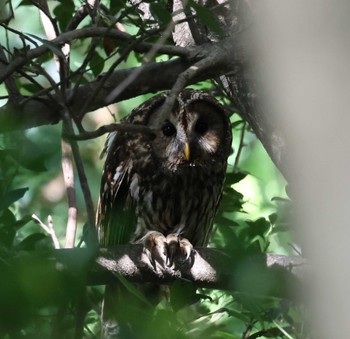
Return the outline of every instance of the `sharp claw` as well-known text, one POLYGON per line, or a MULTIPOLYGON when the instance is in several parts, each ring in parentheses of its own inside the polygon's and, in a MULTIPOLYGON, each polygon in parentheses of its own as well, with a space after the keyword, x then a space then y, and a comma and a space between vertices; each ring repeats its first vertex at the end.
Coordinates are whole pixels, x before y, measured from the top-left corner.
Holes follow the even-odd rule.
POLYGON ((159 266, 162 268, 165 265, 169 267, 173 267, 175 260, 181 264, 187 262, 191 262, 191 255, 193 252, 193 247, 189 240, 185 238, 181 238, 178 234, 172 233, 165 238, 163 234, 159 232, 155 231, 149 231, 140 241, 145 245, 143 251, 148 258, 151 264, 156 271, 159 266))
POLYGON ((157 261, 161 265, 163 265, 167 257, 166 242, 166 238, 159 232, 153 231, 146 234, 142 239, 144 246, 143 250, 155 270, 157 269, 157 261))
POLYGON ((179 248, 181 253, 182 254, 180 255, 185 257, 184 261, 188 261, 189 257, 190 258, 193 251, 193 246, 188 239, 184 238, 181 238, 179 242, 179 248))
POLYGON ((166 237, 167 247, 167 258, 166 262, 167 266, 171 267, 172 266, 174 262, 174 258, 177 252, 180 245, 179 244, 179 239, 177 235, 175 234, 170 234, 166 237))
POLYGON ((166 262, 169 267, 173 266, 174 262, 175 257, 176 258, 182 263, 189 261, 190 258, 193 251, 193 247, 189 240, 185 238, 181 238, 179 235, 175 234, 170 234, 166 237, 167 247, 167 260, 166 262))

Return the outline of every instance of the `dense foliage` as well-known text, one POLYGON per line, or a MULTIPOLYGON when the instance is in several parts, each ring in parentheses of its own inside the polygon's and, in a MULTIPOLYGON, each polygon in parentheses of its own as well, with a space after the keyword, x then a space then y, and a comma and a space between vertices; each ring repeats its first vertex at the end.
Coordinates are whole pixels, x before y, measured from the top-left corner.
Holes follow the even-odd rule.
MULTIPOLYGON (((66 142, 61 133, 71 132, 68 121, 73 122, 76 133, 94 129, 120 119, 150 95, 143 95, 88 114, 81 120, 72 114, 61 123, 8 133, 0 135, 0 268, 2 275, 0 282, 0 336, 10 338, 80 337, 99 338, 100 316, 103 286, 81 286, 79 280, 69 283, 56 276, 47 276, 45 281, 36 281, 36 271, 45 269, 34 264, 15 266, 15 259, 28 252, 43 253, 65 245, 68 214, 66 170, 62 165, 62 154, 67 155, 66 142)), ((234 283, 235 288, 229 291, 197 289, 195 301, 191 292, 188 297, 184 296, 188 289, 178 282, 171 289, 171 294, 182 301, 177 306, 165 299, 150 313, 142 306, 143 316, 140 323, 147 338, 307 338, 301 306, 290 300, 277 298, 269 293, 270 281, 254 270, 254 262, 244 259, 266 252, 271 252, 288 255, 293 253, 292 239, 288 229, 288 215, 292 206, 285 193, 286 183, 249 127, 235 111, 235 106, 223 92, 218 82, 209 80, 197 84, 193 87, 210 90, 226 107, 231 117, 234 138, 222 203, 215 225, 215 231, 210 246, 223 249, 233 256, 241 258, 240 280, 234 283), (142 320, 149 322, 146 327, 142 320)), ((151 17, 144 21, 140 8, 125 1, 104 1, 94 9, 77 1, 52 2, 6 1, 1 20, 0 40, 9 64, 19 56, 25 57, 28 51, 44 44, 48 52, 27 60, 24 66, 8 77, 14 79, 19 96, 34 97, 50 94, 52 100, 63 107, 70 100, 64 97, 69 89, 74 89, 114 70, 133 67, 153 61, 168 60, 170 56, 157 53, 136 53, 131 46, 143 41, 174 45, 171 35, 164 33, 173 18, 166 1, 150 1, 151 17), (101 36, 74 40, 70 46, 70 62, 65 61, 60 46, 49 42, 45 24, 40 18, 40 11, 50 15, 50 21, 57 35, 70 29, 91 27, 116 27, 130 34, 128 43, 101 36)), ((79 142, 78 147, 72 142, 68 158, 81 162, 95 208, 97 201, 102 162, 99 157, 105 137, 79 142)), ((84 225, 88 223, 87 192, 80 189, 81 175, 75 171, 74 187, 77 211, 77 234, 74 246, 84 246, 81 241, 84 225)), ((189 0, 186 8, 193 11, 197 19, 219 32, 211 11, 189 0)), ((1 103, 5 104, 14 94, 4 82, 0 87, 1 103)))

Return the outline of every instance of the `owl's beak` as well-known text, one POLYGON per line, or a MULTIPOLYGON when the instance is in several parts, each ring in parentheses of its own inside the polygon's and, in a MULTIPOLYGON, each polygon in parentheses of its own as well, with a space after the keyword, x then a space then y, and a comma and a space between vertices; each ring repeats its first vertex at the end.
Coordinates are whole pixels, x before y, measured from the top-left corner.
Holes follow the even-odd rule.
POLYGON ((190 157, 190 148, 188 143, 186 141, 184 149, 184 154, 186 161, 189 161, 190 157))

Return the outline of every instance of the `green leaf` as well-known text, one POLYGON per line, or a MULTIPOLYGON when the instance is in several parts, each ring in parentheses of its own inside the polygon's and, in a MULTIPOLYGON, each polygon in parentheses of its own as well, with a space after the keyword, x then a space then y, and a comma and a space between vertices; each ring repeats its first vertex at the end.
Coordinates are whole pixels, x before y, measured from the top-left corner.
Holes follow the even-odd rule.
POLYGON ((104 62, 105 62, 104 58, 101 57, 97 51, 95 51, 95 52, 89 63, 91 69, 95 77, 99 76, 103 70, 104 66, 104 62))
POLYGON ((234 122, 231 124, 231 127, 234 128, 243 124, 245 122, 243 120, 239 120, 234 122))
POLYGON ((24 6, 31 6, 33 5, 32 1, 28 0, 22 0, 18 5, 17 7, 24 6))
POLYGON ((16 230, 13 226, 15 223, 15 217, 13 213, 8 209, 5 210, 1 212, 0 213, 0 241, 1 247, 11 248, 12 245, 16 234, 16 230))
POLYGON ((27 187, 25 188, 21 188, 10 191, 6 193, 3 197, 0 202, 0 210, 7 208, 15 202, 22 198, 27 191, 28 189, 27 187))
POLYGON ((278 218, 278 217, 277 213, 273 213, 268 216, 268 217, 271 224, 275 224, 278 218))
POLYGON ((172 19, 171 14, 161 5, 157 3, 151 3, 150 6, 150 10, 153 16, 163 25, 167 25, 172 19))
POLYGON ((14 215, 8 208, 0 213, 0 244, 5 247, 9 249, 12 247, 16 234, 19 228, 23 227, 27 223, 32 220, 31 216, 27 216, 17 221, 16 220, 14 215))
POLYGON ((234 317, 241 320, 246 323, 250 321, 249 316, 245 315, 244 313, 240 312, 224 307, 225 308, 221 308, 215 311, 210 313, 210 314, 223 313, 225 312, 226 313, 231 317, 234 317))
POLYGON ((197 16, 203 24, 204 24, 211 30, 215 33, 222 37, 226 34, 225 33, 218 22, 216 17, 212 11, 208 8, 198 4, 194 1, 193 0, 189 0, 188 4, 196 11, 197 16))
POLYGON ((221 215, 217 215, 219 216, 215 217, 215 223, 220 225, 222 226, 235 227, 239 226, 239 224, 231 219, 223 216, 221 215))
POLYGON ((8 154, 14 161, 24 168, 31 170, 31 171, 42 172, 47 170, 45 163, 49 154, 54 151, 54 149, 50 149, 48 143, 43 142, 41 143, 32 141, 33 138, 29 138, 25 135, 16 134, 11 140, 10 149, 8 149, 9 153, 8 154))
POLYGON ((125 278, 120 274, 116 274, 116 276, 118 279, 127 290, 136 297, 150 307, 152 307, 152 305, 150 303, 141 292, 137 289, 135 285, 131 283, 125 278))
POLYGON ((111 13, 115 15, 116 14, 124 8, 125 8, 125 2, 121 0, 111 0, 110 3, 110 9, 111 13))
POLYGON ((21 242, 17 245, 18 249, 28 251, 32 251, 36 249, 36 246, 38 242, 48 237, 45 234, 41 233, 33 233, 27 237, 21 242))
POLYGON ((24 95, 30 95, 35 93, 42 89, 42 87, 41 87, 36 84, 31 83, 21 84, 23 91, 24 92, 20 92, 24 95))
POLYGON ((65 31, 70 21, 73 16, 74 11, 75 13, 75 8, 74 1, 70 0, 64 0, 66 1, 59 2, 59 4, 54 8, 53 12, 58 21, 60 30, 65 31))
POLYGON ((233 184, 237 183, 242 180, 247 176, 247 173, 239 172, 235 172, 237 173, 227 173, 226 176, 226 181, 225 183, 229 185, 233 185, 233 184))
POLYGON ((31 216, 29 215, 24 216, 22 219, 21 219, 14 222, 13 225, 16 229, 18 229, 22 227, 28 223, 29 222, 33 220, 31 216))
POLYGON ((264 237, 265 233, 270 229, 271 225, 269 221, 268 221, 264 218, 260 218, 254 221, 246 221, 247 225, 249 225, 249 233, 251 238, 255 238, 253 237, 258 236, 264 237))

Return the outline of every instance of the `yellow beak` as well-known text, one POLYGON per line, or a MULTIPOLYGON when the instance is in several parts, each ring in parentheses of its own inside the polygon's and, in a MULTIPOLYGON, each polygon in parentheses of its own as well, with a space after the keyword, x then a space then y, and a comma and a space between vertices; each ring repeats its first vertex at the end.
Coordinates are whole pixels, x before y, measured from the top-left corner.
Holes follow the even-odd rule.
POLYGON ((186 160, 188 161, 190 158, 190 148, 188 143, 186 141, 184 149, 184 155, 186 160))

